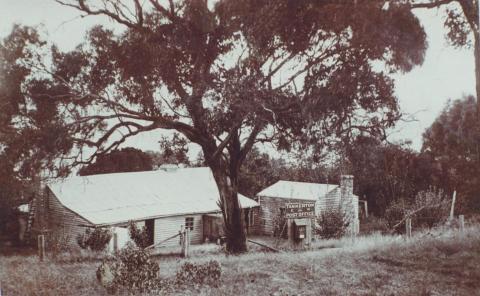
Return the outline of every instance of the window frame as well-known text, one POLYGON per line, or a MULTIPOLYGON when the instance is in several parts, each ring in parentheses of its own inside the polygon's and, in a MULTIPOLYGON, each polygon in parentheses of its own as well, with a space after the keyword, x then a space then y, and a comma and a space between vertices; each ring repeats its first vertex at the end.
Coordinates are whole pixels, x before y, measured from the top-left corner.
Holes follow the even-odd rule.
POLYGON ((185 229, 189 228, 189 231, 193 231, 194 227, 194 217, 185 217, 184 224, 185 229))

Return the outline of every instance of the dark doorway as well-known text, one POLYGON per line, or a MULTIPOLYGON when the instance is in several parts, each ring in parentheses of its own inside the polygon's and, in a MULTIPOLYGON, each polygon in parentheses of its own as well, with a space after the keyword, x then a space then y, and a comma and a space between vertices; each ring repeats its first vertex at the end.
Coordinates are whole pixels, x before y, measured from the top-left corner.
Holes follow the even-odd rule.
POLYGON ((154 243, 154 235, 155 231, 154 230, 155 221, 154 219, 150 219, 145 221, 145 228, 148 235, 149 243, 149 245, 153 245, 154 243))

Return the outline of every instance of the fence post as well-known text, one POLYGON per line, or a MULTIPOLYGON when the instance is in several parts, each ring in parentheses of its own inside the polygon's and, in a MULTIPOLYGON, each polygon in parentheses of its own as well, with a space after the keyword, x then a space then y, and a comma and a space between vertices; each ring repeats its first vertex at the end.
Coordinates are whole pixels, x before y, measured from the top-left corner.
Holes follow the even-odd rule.
POLYGON ((293 249, 294 245, 293 230, 293 222, 292 224, 293 219, 288 218, 287 221, 287 227, 288 243, 288 247, 292 249, 293 249))
POLYGON ((118 235, 115 231, 115 233, 113 233, 113 251, 116 253, 118 250, 118 235))
POLYGON ((189 232, 189 228, 187 227, 185 227, 185 230, 183 239, 182 252, 184 257, 187 258, 189 255, 190 236, 189 232))
POLYGON ((191 236, 190 234, 190 230, 191 229, 187 228, 186 237, 186 257, 189 257, 190 247, 190 236, 191 236))
POLYGON ((38 254, 40 261, 43 261, 45 256, 45 237, 42 233, 40 236, 39 234, 37 238, 38 248, 38 254))
POLYGON ((456 189, 453 194, 451 206, 450 213, 450 220, 453 220, 454 218, 454 210, 456 198, 456 189))
POLYGON ((411 218, 407 218, 406 221, 406 235, 407 239, 411 238, 412 234, 412 231, 411 218))
POLYGON ((464 215, 459 215, 459 224, 460 232, 462 232, 463 234, 465 226, 464 223, 464 215))
POLYGON ((185 253, 185 231, 182 226, 180 233, 180 237, 181 253, 183 257, 185 253))

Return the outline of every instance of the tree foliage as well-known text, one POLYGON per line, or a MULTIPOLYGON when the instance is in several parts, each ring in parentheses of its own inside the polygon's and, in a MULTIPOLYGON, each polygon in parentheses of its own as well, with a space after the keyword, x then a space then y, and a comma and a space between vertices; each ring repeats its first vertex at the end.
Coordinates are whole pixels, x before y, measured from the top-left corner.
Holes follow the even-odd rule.
POLYGON ((367 199, 369 211, 378 216, 383 216, 385 209, 391 204, 403 200, 410 201, 414 199, 417 192, 428 189, 439 181, 439 172, 435 165, 434 160, 428 155, 419 153, 409 148, 408 143, 402 143, 394 144, 381 142, 376 139, 369 137, 359 137, 347 149, 346 155, 350 165, 351 172, 355 177, 354 181, 355 191, 361 199, 367 199))
POLYGON ((110 229, 96 228, 93 229, 87 228, 84 233, 77 236, 77 242, 79 246, 83 249, 87 249, 88 248, 93 251, 104 251, 108 245, 112 237, 112 233, 110 229))
POLYGON ((163 3, 156 1, 118 1, 56 0, 62 4, 74 8, 87 15, 103 15, 126 27, 120 34, 99 26, 92 28, 84 42, 71 52, 62 52, 54 46, 48 54, 52 64, 43 63, 36 57, 28 60, 42 73, 27 81, 29 96, 46 104, 44 110, 62 111, 62 123, 56 132, 72 151, 66 162, 70 166, 92 162, 97 157, 117 148, 127 139, 141 133, 159 129, 174 130, 201 147, 207 165, 211 168, 219 189, 225 220, 228 251, 241 252, 247 248, 242 215, 237 198, 239 171, 245 159, 255 144, 269 142, 284 150, 298 149, 313 144, 325 144, 333 137, 353 137, 360 131, 382 137, 386 128, 391 127, 400 115, 389 74, 398 71, 408 71, 423 61, 426 45, 425 34, 418 20, 403 2, 386 5, 386 1, 236 1, 224 0, 209 5, 208 1, 191 0, 163 3), (378 71, 373 68, 374 63, 384 64, 389 71, 378 71))
POLYGON ((188 156, 189 149, 188 145, 188 141, 177 133, 176 133, 170 138, 164 136, 159 140, 160 147, 160 151, 147 151, 152 160, 153 166, 157 168, 164 164, 175 164, 180 165, 180 164, 188 166, 193 165, 190 160, 188 156))
POLYGON ((430 127, 425 132, 423 136, 424 140, 422 150, 427 154, 434 159, 441 173, 441 179, 439 179, 439 185, 450 192, 457 190, 459 200, 463 211, 468 212, 476 212, 480 211, 480 199, 478 195, 480 191, 480 129, 477 123, 476 102, 474 98, 470 96, 462 99, 449 102, 442 112, 430 127))
POLYGON ((280 180, 317 183, 338 183, 339 180, 340 170, 336 167, 331 168, 322 163, 307 156, 290 158, 290 162, 286 162, 283 158, 276 157, 272 157, 267 153, 261 152, 258 148, 254 147, 247 157, 240 171, 238 184, 239 192, 247 196, 252 197, 262 190, 280 180))
POLYGON ((137 225, 134 221, 130 221, 128 225, 128 229, 130 237, 134 242, 137 247, 143 249, 150 246, 151 244, 151 240, 145 226, 141 227, 141 228, 137 226, 137 225))
POLYGON ((0 231, 4 231, 8 225, 7 221, 13 221, 14 208, 20 204, 30 201, 35 190, 36 178, 39 172, 44 168, 56 169, 61 175, 62 168, 54 165, 57 158, 66 152, 72 147, 69 137, 66 137, 55 104, 50 102, 40 95, 31 95, 42 91, 38 83, 27 83, 34 71, 26 61, 36 59, 35 49, 42 48, 45 44, 41 37, 34 29, 15 24, 11 33, 0 41, 0 195, 0 231))
POLYGON ((151 157, 146 153, 138 149, 128 147, 112 151, 106 154, 98 156, 94 162, 83 167, 79 170, 79 175, 83 176, 108 173, 121 172, 125 172, 148 171, 153 169, 151 157))

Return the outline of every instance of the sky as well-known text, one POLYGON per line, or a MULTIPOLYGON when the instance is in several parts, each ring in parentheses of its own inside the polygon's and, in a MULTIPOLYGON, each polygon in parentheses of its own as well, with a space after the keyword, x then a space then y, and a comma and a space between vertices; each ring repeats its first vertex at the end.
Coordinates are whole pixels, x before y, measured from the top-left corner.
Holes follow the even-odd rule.
MULTIPOLYGON (((408 139, 412 141, 412 148, 420 150, 422 141, 422 134, 440 113, 449 99, 456 99, 466 95, 474 94, 475 90, 474 62, 473 49, 464 48, 456 49, 448 45, 444 37, 445 31, 443 26, 444 16, 444 10, 430 9, 422 9, 415 12, 425 29, 429 45, 423 65, 417 67, 408 73, 395 75, 395 90, 402 112, 411 115, 409 120, 399 122, 394 130, 390 131, 389 140, 393 142, 408 139)), ((64 50, 71 50, 81 41, 86 31, 92 26, 99 23, 113 27, 113 23, 104 17, 97 16, 81 18, 76 10, 59 5, 52 0, 0 0, 0 38, 6 36, 11 30, 14 23, 18 23, 26 25, 41 25, 41 29, 47 36, 51 40, 64 50)), ((144 150, 158 150, 158 143, 161 133, 157 131, 147 134, 142 134, 130 140, 127 144, 144 150)))

